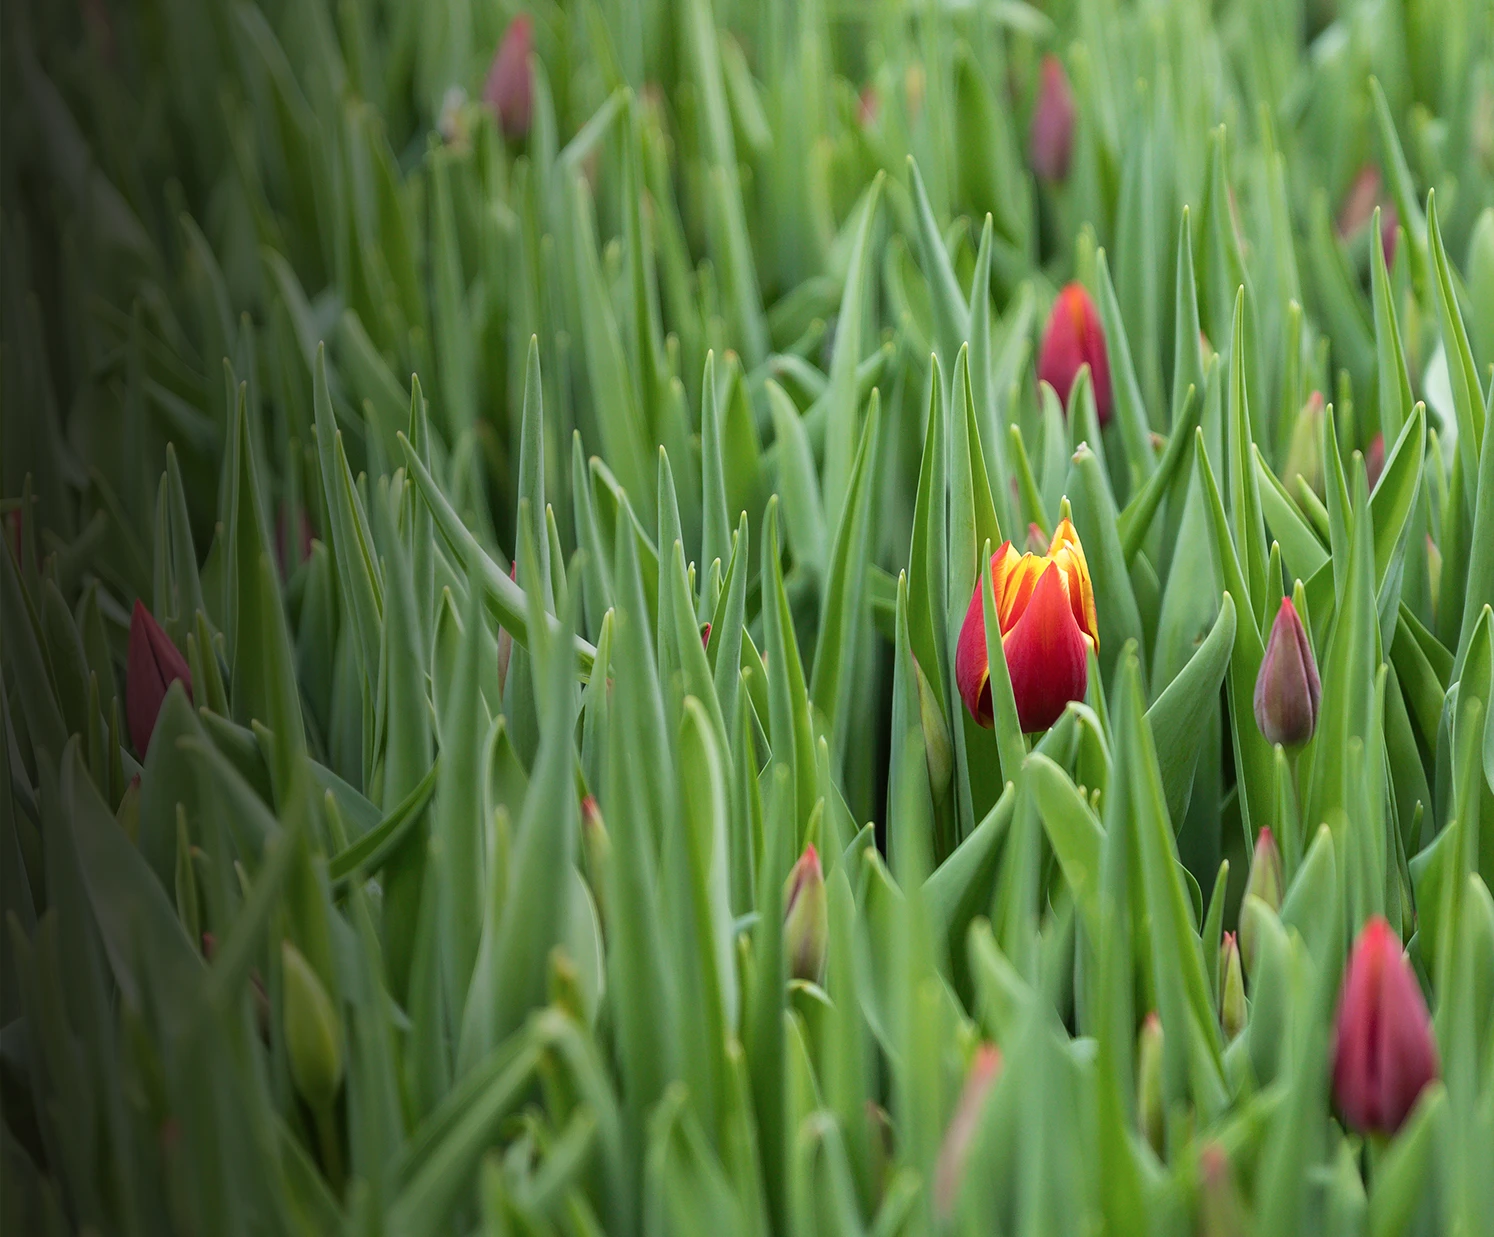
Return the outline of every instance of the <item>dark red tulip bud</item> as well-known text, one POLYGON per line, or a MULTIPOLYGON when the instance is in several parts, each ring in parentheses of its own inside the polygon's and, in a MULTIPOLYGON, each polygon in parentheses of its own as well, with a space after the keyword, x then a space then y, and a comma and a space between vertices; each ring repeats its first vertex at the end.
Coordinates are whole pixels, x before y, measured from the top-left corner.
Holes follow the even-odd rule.
POLYGON ((943 1218, 950 1217, 957 1201, 972 1143, 984 1104, 1001 1071, 1002 1057, 999 1049, 994 1043, 984 1042, 977 1048, 954 1112, 946 1131, 936 1160, 934 1193, 936 1213, 943 1218))
POLYGON ((789 875, 784 886, 784 944, 792 977, 818 983, 823 975, 828 938, 828 905, 822 870, 815 846, 809 843, 789 875))
POLYGON ((1305 743, 1314 733, 1319 713, 1321 685, 1308 637, 1290 597, 1284 597, 1272 628, 1254 690, 1254 712, 1258 727, 1270 743, 1293 746, 1305 743))
POLYGON ((1418 982, 1391 927, 1383 917, 1375 916, 1365 923, 1346 966, 1336 1019, 1333 1071, 1334 1100, 1347 1123, 1361 1132, 1393 1135, 1405 1120, 1424 1087, 1439 1076, 1439 1059, 1429 1014, 1418 982))
POLYGON ((1371 442, 1365 454, 1365 462, 1369 489, 1373 491, 1383 470, 1385 462, 1385 443, 1383 433, 1377 433, 1371 442))
POLYGON ((532 73, 529 61, 533 40, 533 21, 529 15, 521 13, 512 20, 504 34, 491 65, 482 93, 483 100, 496 113, 504 136, 515 141, 527 135, 531 123, 532 101, 532 73))
POLYGON ((1039 93, 1031 123, 1030 138, 1030 156, 1033 169, 1040 179, 1050 182, 1061 182, 1067 178, 1070 166, 1076 111, 1073 94, 1064 67, 1056 55, 1048 54, 1042 60, 1039 93))
POLYGON ((144 761, 162 703, 170 684, 181 679, 190 699, 192 690, 190 670, 184 657, 147 609, 137 599, 132 613, 127 658, 126 711, 131 740, 139 757, 144 761))
POLYGON ((1089 365, 1099 421, 1102 426, 1108 423, 1112 410, 1112 387, 1104 332, 1093 302, 1082 284, 1073 281, 1062 289, 1055 301, 1045 329, 1037 365, 1037 378, 1051 385, 1066 409, 1071 389, 1081 365, 1089 365))

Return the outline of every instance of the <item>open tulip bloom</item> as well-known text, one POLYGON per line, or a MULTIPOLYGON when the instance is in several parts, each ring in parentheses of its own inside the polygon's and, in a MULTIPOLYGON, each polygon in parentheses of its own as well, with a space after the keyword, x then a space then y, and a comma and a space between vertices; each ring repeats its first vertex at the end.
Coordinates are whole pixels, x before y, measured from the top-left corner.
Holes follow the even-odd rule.
MULTIPOLYGON (((1093 587, 1082 547, 1070 520, 1061 519, 1046 554, 1018 553, 1008 540, 999 547, 991 559, 992 589, 1021 730, 1034 733, 1051 727, 1070 701, 1083 700, 1088 683, 1088 651, 1099 646, 1093 587)), ((978 577, 957 645, 956 678, 964 705, 980 726, 994 725, 981 586, 978 577)))

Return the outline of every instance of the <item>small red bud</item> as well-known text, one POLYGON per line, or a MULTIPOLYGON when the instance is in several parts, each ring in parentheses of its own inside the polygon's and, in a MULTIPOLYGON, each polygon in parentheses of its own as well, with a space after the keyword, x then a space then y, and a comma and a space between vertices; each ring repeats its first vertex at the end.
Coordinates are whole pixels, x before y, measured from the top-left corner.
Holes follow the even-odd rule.
POLYGON ((1070 166, 1076 111, 1073 94, 1061 61, 1053 54, 1044 55, 1041 67, 1041 79, 1038 98, 1032 117, 1030 135, 1030 155, 1033 168, 1039 179, 1050 182, 1061 182, 1067 178, 1070 166))
POLYGON ((514 141, 525 137, 530 128, 532 107, 532 70, 529 62, 533 41, 533 20, 528 14, 521 13, 511 21, 496 52, 483 88, 483 100, 496 113, 504 136, 514 141))
POLYGON ((1365 453, 1365 462, 1369 489, 1373 491, 1384 468, 1386 451, 1383 433, 1376 432, 1365 453))
POLYGON ((190 699, 192 692, 191 675, 186 660, 148 610, 137 599, 132 613, 127 658, 126 711, 131 740, 140 758, 145 759, 158 716, 168 688, 174 680, 181 680, 190 699))
POLYGON ((1361 1132, 1393 1135, 1402 1125, 1424 1087, 1439 1076, 1439 1058, 1428 1011, 1418 982, 1391 927, 1383 917, 1375 916, 1367 922, 1354 946, 1345 971, 1336 1019, 1333 1071, 1334 1100, 1347 1123, 1361 1132))

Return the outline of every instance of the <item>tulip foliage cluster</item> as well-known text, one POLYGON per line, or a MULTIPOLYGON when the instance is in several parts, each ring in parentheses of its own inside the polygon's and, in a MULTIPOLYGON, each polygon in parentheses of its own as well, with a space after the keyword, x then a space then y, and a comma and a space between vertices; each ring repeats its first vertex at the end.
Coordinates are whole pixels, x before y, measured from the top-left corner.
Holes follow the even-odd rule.
POLYGON ((95 0, 10 6, 3 55, 0 655, 0 1215, 6 1232, 472 1234, 1469 1234, 1494 1232, 1494 55, 1489 0, 834 4, 784 1, 95 0))

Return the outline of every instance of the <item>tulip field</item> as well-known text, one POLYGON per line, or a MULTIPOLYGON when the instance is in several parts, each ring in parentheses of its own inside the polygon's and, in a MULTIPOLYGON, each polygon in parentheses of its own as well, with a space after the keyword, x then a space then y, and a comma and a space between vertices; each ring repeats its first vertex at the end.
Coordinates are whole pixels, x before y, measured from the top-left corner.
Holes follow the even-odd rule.
POLYGON ((0 1223, 4 1234, 614 1237, 1494 1236, 1494 0, 13 0, 0 19, 0 1223))

